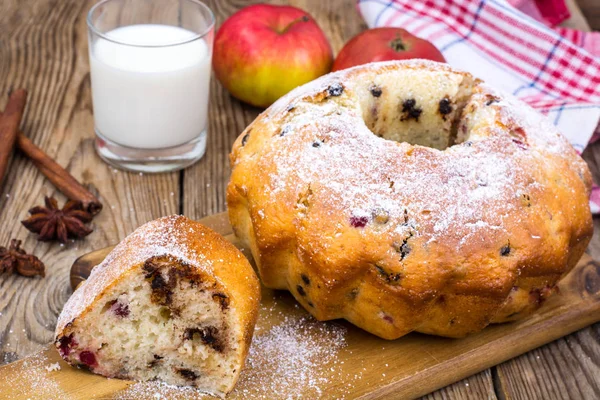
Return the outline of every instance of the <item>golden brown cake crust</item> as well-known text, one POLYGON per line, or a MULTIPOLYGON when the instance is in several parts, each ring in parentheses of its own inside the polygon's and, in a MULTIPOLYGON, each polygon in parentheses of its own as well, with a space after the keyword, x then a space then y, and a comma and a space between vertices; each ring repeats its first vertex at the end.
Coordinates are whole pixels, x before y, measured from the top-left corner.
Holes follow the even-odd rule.
POLYGON ((591 238, 592 224, 588 201, 592 178, 585 163, 551 123, 514 97, 490 89, 471 75, 437 63, 414 61, 371 64, 334 73, 294 90, 259 116, 235 141, 231 155, 232 175, 227 194, 230 220, 237 235, 251 248, 264 284, 269 288, 286 289, 313 315, 322 321, 341 317, 378 336, 392 340, 412 331, 455 337, 481 330, 489 324, 517 319, 532 313, 553 290, 559 279, 575 266, 591 238), (408 144, 406 137, 428 146, 408 144))

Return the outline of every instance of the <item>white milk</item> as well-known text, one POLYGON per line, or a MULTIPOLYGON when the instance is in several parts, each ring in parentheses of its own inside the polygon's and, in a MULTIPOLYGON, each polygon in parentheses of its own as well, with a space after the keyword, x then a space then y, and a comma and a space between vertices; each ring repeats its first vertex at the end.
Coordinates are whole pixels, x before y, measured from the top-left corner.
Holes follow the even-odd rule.
MULTIPOLYGON (((137 148, 150 149, 166 148, 184 144, 206 132, 211 55, 204 40, 198 39, 188 43, 166 47, 140 47, 120 44, 99 37, 90 52, 92 91, 95 124, 97 131, 106 138, 121 145, 137 148)), ((192 32, 176 26, 144 24, 121 27, 108 32, 105 36, 119 42, 141 45, 165 45, 181 42, 196 36, 192 32)))

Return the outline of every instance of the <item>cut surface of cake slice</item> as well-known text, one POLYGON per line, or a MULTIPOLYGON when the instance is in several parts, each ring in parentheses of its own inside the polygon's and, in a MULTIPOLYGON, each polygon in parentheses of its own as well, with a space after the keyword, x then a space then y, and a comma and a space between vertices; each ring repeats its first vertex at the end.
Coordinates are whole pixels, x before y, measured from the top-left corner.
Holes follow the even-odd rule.
POLYGON ((104 376, 144 381, 160 380, 169 384, 196 386, 201 390, 221 396, 232 390, 245 361, 256 320, 260 297, 259 282, 250 264, 240 251, 215 232, 198 223, 181 216, 171 216, 152 221, 141 227, 119 244, 74 293, 66 304, 58 320, 55 344, 61 356, 72 365, 81 366, 104 376))

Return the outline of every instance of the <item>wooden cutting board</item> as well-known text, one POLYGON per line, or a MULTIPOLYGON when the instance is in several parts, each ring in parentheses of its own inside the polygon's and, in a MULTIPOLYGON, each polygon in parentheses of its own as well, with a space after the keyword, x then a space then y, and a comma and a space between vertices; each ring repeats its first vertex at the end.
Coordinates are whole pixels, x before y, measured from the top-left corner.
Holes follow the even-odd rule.
MULTIPOLYGON (((533 349, 600 320, 600 265, 585 254, 576 267, 559 285, 560 294, 550 298, 536 314, 527 320, 488 327, 483 331, 463 339, 448 339, 413 333, 394 341, 387 341, 369 334, 344 321, 322 323, 306 319, 308 315, 287 292, 263 289, 263 299, 255 341, 278 340, 275 331, 281 333, 298 321, 303 321, 303 334, 292 337, 302 346, 314 349, 305 353, 317 359, 308 363, 298 358, 295 362, 301 364, 293 369, 287 360, 254 360, 245 370, 236 389, 227 399, 264 398, 284 398, 290 395, 302 395, 306 398, 316 398, 319 394, 326 398, 413 398, 430 392, 533 349), (335 342, 323 343, 332 334, 337 335, 335 342), (346 347, 338 347, 341 336, 346 347)), ((0 398, 24 399, 29 398, 67 398, 78 399, 153 398, 149 389, 131 389, 132 382, 105 378, 69 366, 63 362, 52 347, 41 353, 0 368, 0 398), (44 368, 58 361, 61 370, 49 372, 44 368)), ((106 248, 85 255, 76 260, 72 268, 71 283, 75 286, 89 275, 90 269, 102 261, 111 248, 106 248)), ((227 215, 223 213, 200 220, 239 247, 228 222, 227 215)), ((190 398, 189 394, 173 393, 174 398, 190 398)), ((262 346, 259 350, 266 351, 271 348, 262 346)), ((249 251, 241 249, 250 258, 249 251)))

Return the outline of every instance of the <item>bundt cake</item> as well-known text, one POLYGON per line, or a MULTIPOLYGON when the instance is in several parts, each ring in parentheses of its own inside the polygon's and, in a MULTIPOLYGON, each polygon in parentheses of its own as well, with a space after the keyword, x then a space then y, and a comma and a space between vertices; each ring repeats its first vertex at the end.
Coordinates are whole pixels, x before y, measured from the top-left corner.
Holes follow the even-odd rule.
POLYGON ((157 379, 170 384, 195 386, 204 391, 219 395, 227 394, 232 389, 243 366, 250 344, 257 315, 260 298, 259 281, 247 259, 231 244, 215 232, 198 223, 181 216, 169 216, 147 223, 130 235, 111 252, 103 263, 94 268, 89 278, 70 297, 58 319, 55 344, 61 356, 72 365, 83 366, 95 373, 110 377, 147 381, 157 379))
POLYGON ((493 90, 469 74, 438 63, 419 60, 375 63, 333 73, 294 90, 263 112, 235 141, 230 158, 233 173, 227 190, 229 217, 236 234, 252 251, 262 282, 269 288, 288 289, 300 304, 319 320, 342 318, 382 338, 394 339, 413 331, 457 338, 482 329, 489 324, 515 320, 533 312, 556 288, 557 282, 575 266, 591 238, 592 223, 588 200, 592 180, 586 164, 550 122, 517 99, 493 90))

